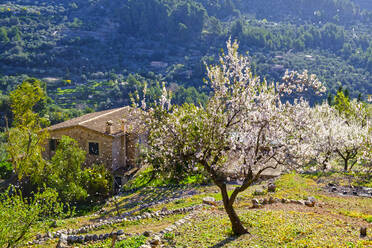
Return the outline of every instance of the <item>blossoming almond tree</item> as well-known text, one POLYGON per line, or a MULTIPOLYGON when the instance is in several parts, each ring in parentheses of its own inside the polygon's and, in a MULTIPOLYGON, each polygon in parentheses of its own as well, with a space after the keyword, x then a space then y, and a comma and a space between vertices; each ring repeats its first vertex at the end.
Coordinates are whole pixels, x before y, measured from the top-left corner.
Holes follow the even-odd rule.
POLYGON ((323 164, 323 168, 327 167, 329 162, 333 159, 339 157, 343 162, 344 171, 351 170, 358 161, 368 161, 371 156, 370 152, 368 152, 368 147, 371 142, 371 136, 369 133, 369 124, 367 120, 368 113, 364 103, 355 100, 347 102, 347 110, 340 111, 340 108, 330 106, 326 103, 314 107, 312 117, 315 120, 313 129, 310 129, 315 132, 307 135, 312 137, 313 146, 315 153, 314 157, 318 163, 323 164))
POLYGON ((252 74, 248 58, 238 55, 238 43, 227 41, 227 54, 222 54, 220 58, 220 65, 207 67, 208 81, 213 93, 205 107, 186 104, 182 106, 170 106, 168 94, 164 88, 163 96, 155 106, 147 112, 147 122, 150 129, 148 141, 149 146, 148 159, 155 167, 165 175, 171 177, 180 177, 185 174, 201 173, 208 177, 217 185, 221 192, 224 206, 232 225, 233 232, 238 235, 247 233, 238 216, 233 206, 237 196, 251 185, 267 170, 288 169, 296 168, 305 162, 314 154, 307 137, 302 134, 312 127, 311 109, 307 101, 300 97, 292 103, 282 101, 282 97, 294 93, 298 96, 309 89, 313 89, 318 93, 325 90, 315 76, 307 73, 287 72, 283 78, 283 83, 269 83, 252 74), (228 180, 233 178, 241 180, 241 185, 235 188, 230 194, 227 189, 228 180))

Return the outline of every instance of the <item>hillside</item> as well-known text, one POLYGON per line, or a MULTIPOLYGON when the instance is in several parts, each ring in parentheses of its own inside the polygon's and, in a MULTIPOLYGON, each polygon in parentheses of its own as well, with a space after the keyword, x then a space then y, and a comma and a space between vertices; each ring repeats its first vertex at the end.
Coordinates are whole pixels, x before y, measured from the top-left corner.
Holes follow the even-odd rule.
MULTIPOLYGON (((267 182, 256 185, 239 197, 236 208, 243 221, 249 228, 250 234, 233 237, 228 219, 219 200, 221 196, 218 192, 217 187, 206 186, 148 187, 126 192, 114 199, 109 200, 101 209, 88 215, 56 221, 56 225, 48 230, 49 234, 35 230, 39 235, 39 239, 30 242, 34 243, 33 247, 54 247, 60 238, 55 238, 62 235, 64 240, 75 247, 111 247, 112 241, 110 234, 115 233, 119 234, 115 247, 258 247, 371 247, 372 241, 368 238, 359 237, 360 227, 372 228, 372 209, 368 206, 372 205, 372 198, 353 196, 345 196, 329 192, 324 187, 327 183, 317 184, 311 179, 307 179, 295 174, 283 175, 276 180, 277 189, 275 193, 267 192, 267 182), (304 205, 303 200, 309 197, 315 197, 316 203, 314 207, 304 205), (212 204, 202 204, 206 197, 214 197, 217 201, 212 204), (257 209, 251 203, 254 198, 262 203, 257 209), (152 243, 152 246, 146 246, 145 243, 152 243)), ((332 178, 328 178, 328 182, 334 182, 332 178)), ((236 187, 231 185, 230 189, 236 187)))
POLYGON ((333 94, 342 85, 350 91, 353 97, 364 97, 372 92, 372 38, 369 30, 372 23, 371 1, 327 0, 308 1, 302 0, 264 0, 194 0, 190 1, 170 0, 89 0, 33 1, 16 0, 0 3, 0 91, 5 95, 27 75, 44 79, 47 83, 48 94, 63 108, 85 108, 104 109, 129 104, 129 93, 142 88, 145 80, 153 89, 153 96, 157 95, 157 82, 165 81, 176 93, 175 103, 205 101, 208 90, 201 81, 205 74, 204 63, 213 63, 229 36, 239 40, 243 51, 247 51, 252 58, 255 73, 272 80, 279 80, 286 69, 302 70, 306 68, 320 76, 333 94))

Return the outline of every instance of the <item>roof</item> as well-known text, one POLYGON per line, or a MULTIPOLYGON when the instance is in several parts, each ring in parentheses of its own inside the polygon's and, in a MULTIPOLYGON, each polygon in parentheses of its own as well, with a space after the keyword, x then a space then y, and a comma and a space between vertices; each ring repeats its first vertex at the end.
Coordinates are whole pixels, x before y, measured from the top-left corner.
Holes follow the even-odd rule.
POLYGON ((111 136, 119 136, 123 135, 122 129, 121 120, 124 120, 126 127, 127 132, 132 132, 136 131, 139 127, 139 123, 140 121, 139 117, 139 113, 132 108, 127 106, 127 107, 118 108, 114 109, 91 113, 48 127, 48 131, 53 131, 66 128, 77 127, 82 127, 86 128, 111 136), (106 130, 107 122, 112 121, 112 129, 111 133, 107 133, 106 130))

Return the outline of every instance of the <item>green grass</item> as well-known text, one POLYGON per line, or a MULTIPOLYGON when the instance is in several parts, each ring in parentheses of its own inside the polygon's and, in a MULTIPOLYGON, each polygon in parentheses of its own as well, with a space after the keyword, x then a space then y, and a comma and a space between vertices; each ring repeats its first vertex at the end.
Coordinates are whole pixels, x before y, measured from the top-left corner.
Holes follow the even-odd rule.
POLYGON ((139 188, 147 186, 159 187, 160 186, 174 185, 181 186, 194 185, 204 183, 208 181, 201 175, 197 175, 189 176, 180 181, 174 182, 174 181, 162 179, 157 177, 153 178, 152 177, 153 170, 151 166, 149 166, 145 168, 138 172, 134 179, 132 180, 124 186, 124 189, 127 190, 139 188))
POLYGON ((273 196, 280 198, 301 199, 311 196, 315 194, 319 191, 315 182, 311 179, 306 178, 294 173, 281 176, 276 182, 277 190, 273 196))
POLYGON ((238 212, 244 224, 248 229, 250 234, 238 237, 232 236, 231 231, 230 222, 224 213, 210 212, 205 212, 186 227, 180 230, 174 241, 176 247, 211 247, 219 245, 218 247, 348 247, 348 244, 352 244, 356 247, 365 247, 368 245, 372 245, 372 241, 359 240, 359 229, 350 227, 330 216, 326 216, 314 213, 307 213, 292 211, 277 210, 269 211, 259 210, 255 211, 247 210, 238 212))
MULTIPOLYGON (((192 221, 190 225, 185 225, 175 232, 165 235, 170 247, 293 247, 372 247, 372 241, 367 239, 359 239, 359 227, 367 226, 368 230, 372 230, 372 199, 352 196, 341 196, 322 191, 321 186, 308 176, 304 177, 294 173, 280 176, 276 181, 277 189, 276 193, 267 193, 262 196, 255 196, 254 191, 258 188, 266 188, 267 182, 252 186, 238 196, 235 206, 236 210, 250 234, 237 237, 232 235, 230 222, 222 206, 215 207, 211 206, 204 207, 192 221), (319 203, 314 209, 294 204, 281 204, 269 205, 259 209, 250 209, 252 198, 266 198, 271 196, 280 198, 297 199, 303 199, 313 195, 319 203)), ((169 209, 176 209, 200 204, 205 196, 211 196, 221 201, 220 192, 216 186, 186 186, 172 189, 152 187, 141 188, 134 192, 121 196, 118 200, 121 209, 121 213, 135 209, 145 203, 155 202, 159 199, 177 196, 183 190, 193 190, 199 192, 195 195, 143 209, 134 214, 157 211, 165 207, 169 209)), ((138 234, 128 240, 119 242, 116 247, 138 247, 141 242, 139 234, 149 230, 157 233, 185 216, 185 214, 178 214, 165 217, 161 219, 153 218, 103 226, 89 232, 98 234, 110 232, 114 230, 122 229, 127 233, 138 234)), ((94 220, 93 216, 83 216, 58 221, 58 227, 53 230, 79 227, 94 220)), ((106 213, 100 217, 107 217, 115 215, 115 206, 113 204, 104 206, 106 213)), ((84 247, 110 247, 112 241, 107 241, 84 247)), ((37 247, 55 247, 56 241, 52 241, 37 247)), ((235 186, 229 185, 230 194, 235 186)))
MULTIPOLYGON (((115 244, 115 248, 137 248, 144 244, 145 244, 146 239, 147 238, 141 235, 139 236, 137 236, 131 237, 125 240, 116 242, 115 244)), ((111 248, 112 240, 110 239, 106 240, 106 241, 93 244, 87 246, 85 247, 92 248, 111 248)))

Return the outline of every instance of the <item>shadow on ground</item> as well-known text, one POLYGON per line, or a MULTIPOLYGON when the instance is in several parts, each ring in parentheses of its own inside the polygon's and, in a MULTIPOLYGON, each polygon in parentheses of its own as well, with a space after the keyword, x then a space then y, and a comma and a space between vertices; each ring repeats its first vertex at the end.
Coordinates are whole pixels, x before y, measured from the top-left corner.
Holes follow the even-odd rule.
POLYGON ((237 239, 240 236, 230 236, 226 238, 227 239, 222 240, 218 243, 214 245, 209 247, 210 248, 220 248, 233 241, 237 239))

